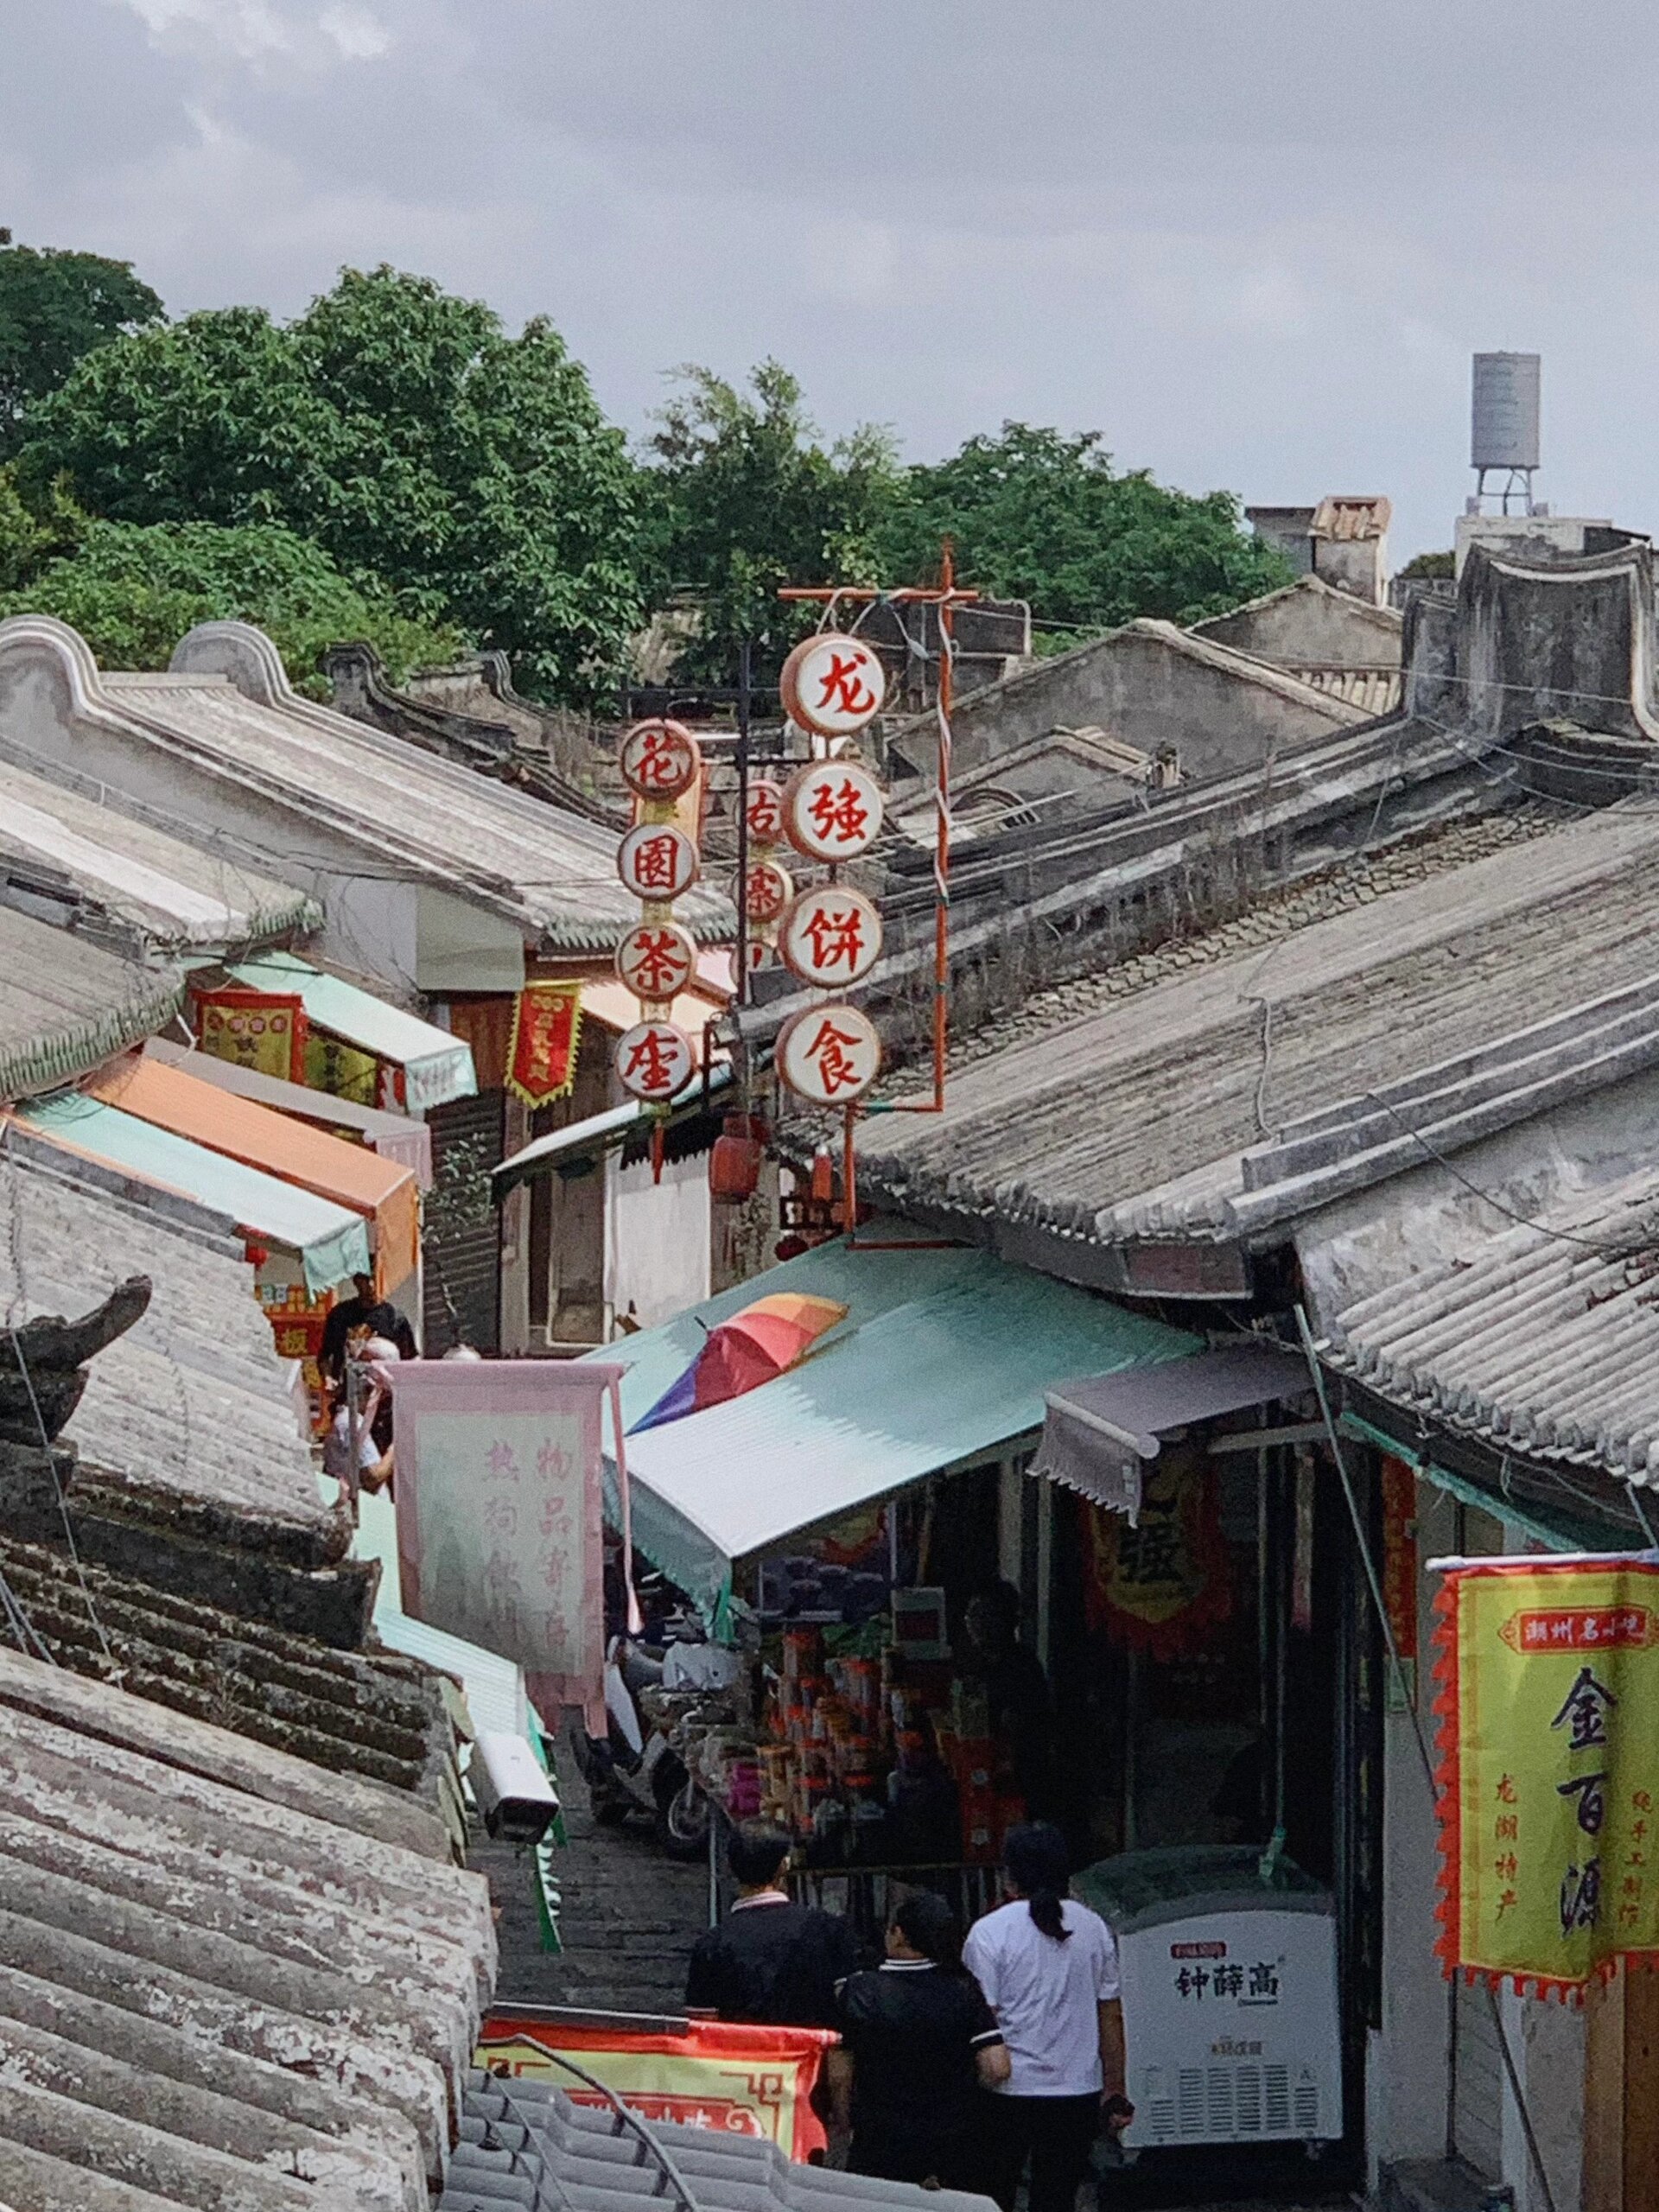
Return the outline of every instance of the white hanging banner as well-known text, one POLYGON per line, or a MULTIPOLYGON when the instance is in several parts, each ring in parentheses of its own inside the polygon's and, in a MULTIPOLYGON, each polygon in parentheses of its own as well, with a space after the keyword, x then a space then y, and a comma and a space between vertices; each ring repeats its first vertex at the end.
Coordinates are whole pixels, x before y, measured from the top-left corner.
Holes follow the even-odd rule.
POLYGON ((549 1719, 566 1707, 580 1707, 590 1732, 605 1730, 601 1413, 607 1395, 617 1421, 620 1364, 551 1361, 418 1361, 390 1369, 396 1412, 395 1494, 402 1605, 410 1615, 521 1664, 533 1698, 549 1719))

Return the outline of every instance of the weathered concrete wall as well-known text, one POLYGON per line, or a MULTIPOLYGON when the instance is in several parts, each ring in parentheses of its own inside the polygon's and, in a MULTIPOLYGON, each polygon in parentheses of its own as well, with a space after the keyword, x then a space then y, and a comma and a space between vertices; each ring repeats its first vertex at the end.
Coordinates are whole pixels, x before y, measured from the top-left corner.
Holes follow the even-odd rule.
MULTIPOLYGON (((1437 1819, 1413 1730, 1413 1715, 1402 1710, 1384 1719, 1384 1807, 1382 2020, 1367 2055, 1368 2157, 1373 2189, 1380 2166, 1403 2161, 1439 2159, 1446 2141, 1452 2018, 1450 1988, 1436 1955, 1439 1856, 1437 1819)), ((1419 1652, 1429 1652, 1438 1578, 1428 1577, 1420 1563, 1433 1553, 1456 1550, 1455 1523, 1446 1494, 1421 1482, 1416 1491, 1419 1537, 1419 1652)), ((1427 1664, 1419 1661, 1418 1713, 1426 1725, 1433 1694, 1427 1664)))
POLYGON ((1390 609, 1368 605, 1346 592, 1337 591, 1314 576, 1290 588, 1193 626, 1192 634, 1264 660, 1284 664, 1357 668, 1401 664, 1403 626, 1401 616, 1390 609))
MULTIPOLYGON (((1153 756, 1166 746, 1177 747, 1188 779, 1208 778, 1258 766, 1278 748, 1338 731, 1365 719, 1360 712, 1219 646, 1189 638, 1169 624, 1142 621, 1052 658, 964 701, 952 716, 953 760, 967 772, 1057 728, 1097 725, 1153 756)), ((890 751, 920 773, 931 772, 933 729, 930 718, 890 733, 890 751)))
POLYGON ((1386 594, 1387 537, 1374 537, 1353 539, 1315 538, 1313 549, 1314 574, 1334 588, 1354 595, 1363 602, 1380 607, 1386 594))
POLYGON ((1611 552, 1542 565, 1471 548, 1458 587, 1458 674, 1464 725, 1485 735, 1503 734, 1555 717, 1621 735, 1659 738, 1653 711, 1654 618, 1652 558, 1645 544, 1632 544, 1611 552))

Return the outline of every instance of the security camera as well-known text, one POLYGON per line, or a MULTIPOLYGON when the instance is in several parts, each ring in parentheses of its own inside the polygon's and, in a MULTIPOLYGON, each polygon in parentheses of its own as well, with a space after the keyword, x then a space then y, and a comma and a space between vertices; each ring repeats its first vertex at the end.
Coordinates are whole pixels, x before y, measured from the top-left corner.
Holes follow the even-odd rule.
POLYGON ((492 1838, 522 1845, 537 1843, 559 1815, 559 1799, 526 1738, 510 1732, 488 1732, 475 1738, 467 1777, 486 1831, 492 1838))

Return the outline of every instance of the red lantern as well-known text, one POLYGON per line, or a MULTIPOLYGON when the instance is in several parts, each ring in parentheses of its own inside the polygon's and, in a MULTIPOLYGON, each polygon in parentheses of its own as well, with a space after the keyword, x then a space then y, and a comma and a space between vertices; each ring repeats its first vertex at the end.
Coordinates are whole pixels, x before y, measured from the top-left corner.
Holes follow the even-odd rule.
POLYGON ((765 1126, 760 1118, 740 1112, 726 1116, 721 1134, 711 1149, 708 1182, 712 1200, 739 1205, 753 1197, 757 1188, 764 1149, 765 1126))
POLYGON ((811 1165, 810 1182, 810 1196, 815 1205, 823 1206, 833 1203, 835 1193, 835 1172, 833 1160, 828 1147, 821 1145, 816 1149, 811 1165))

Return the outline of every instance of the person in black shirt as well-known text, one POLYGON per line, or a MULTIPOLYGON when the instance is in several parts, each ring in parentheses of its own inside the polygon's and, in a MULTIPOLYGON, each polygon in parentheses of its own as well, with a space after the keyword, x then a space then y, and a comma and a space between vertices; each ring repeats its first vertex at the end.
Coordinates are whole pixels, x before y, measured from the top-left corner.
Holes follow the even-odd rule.
POLYGON ((834 2028, 838 2025, 836 1990, 857 1963, 851 1935, 844 1919, 793 1903, 784 1886, 792 1847, 784 1829, 760 1820, 738 1823, 728 1845, 728 1863, 741 1891, 725 1923, 699 1937, 690 1954, 685 2000, 689 2009, 711 2011, 722 2019, 755 2024, 834 2028))
POLYGON ((353 1276, 354 1295, 332 1306, 326 1317, 319 1354, 319 1367, 325 1378, 333 1382, 342 1382, 349 1340, 354 1333, 366 1329, 369 1334, 385 1337, 397 1346, 400 1359, 416 1359, 418 1353, 410 1324, 389 1301, 377 1300, 373 1275, 360 1273, 353 1276))
POLYGON ((960 1965, 960 1933, 948 1904, 932 1891, 915 1891, 901 1898, 886 1933, 887 1960, 877 1971, 853 1974, 842 1991, 841 2018, 844 2047, 831 2069, 843 2105, 850 2071, 850 2171, 893 2180, 979 2190, 980 2092, 1007 2080, 1011 2064, 998 2024, 975 1980, 960 1965))

